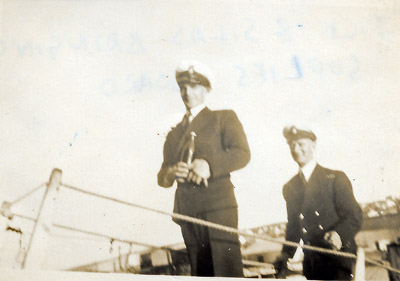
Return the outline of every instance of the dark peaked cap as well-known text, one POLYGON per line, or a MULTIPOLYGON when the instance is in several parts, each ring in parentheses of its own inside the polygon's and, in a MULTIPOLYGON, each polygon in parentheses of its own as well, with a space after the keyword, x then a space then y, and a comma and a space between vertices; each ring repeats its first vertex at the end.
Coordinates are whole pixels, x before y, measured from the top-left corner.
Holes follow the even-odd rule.
POLYGON ((311 139, 312 141, 316 141, 317 137, 316 136, 311 130, 305 129, 300 129, 295 126, 288 126, 283 129, 283 135, 286 139, 288 143, 292 141, 300 139, 305 138, 311 139))
POLYGON ((190 83, 193 84, 201 84, 209 90, 213 87, 211 87, 213 77, 213 73, 209 67, 197 61, 182 61, 176 70, 176 80, 178 84, 190 83))

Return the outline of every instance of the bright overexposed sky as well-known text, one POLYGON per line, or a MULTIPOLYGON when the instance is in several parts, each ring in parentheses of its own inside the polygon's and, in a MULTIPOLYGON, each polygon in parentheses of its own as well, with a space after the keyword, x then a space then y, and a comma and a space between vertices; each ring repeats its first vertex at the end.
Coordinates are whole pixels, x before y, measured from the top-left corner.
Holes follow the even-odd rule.
MULTIPOLYGON (((0 156, 0 200, 14 200, 47 180, 53 168, 63 169, 63 183, 165 211, 172 211, 175 187, 164 189, 157 186, 156 176, 162 161, 162 149, 166 134, 183 116, 184 109, 174 78, 175 67, 182 59, 198 59, 213 69, 215 76, 214 86, 207 103, 211 109, 233 109, 237 113, 247 135, 252 155, 251 163, 232 175, 239 207, 239 227, 247 228, 286 220, 285 204, 281 192, 282 186, 298 171, 282 135, 284 125, 299 124, 313 129, 318 138, 318 162, 324 166, 345 171, 352 182, 355 195, 359 203, 378 200, 390 195, 399 196, 400 125, 399 121, 400 15, 396 1, 278 1, 122 1, 4 1, 0 2, 0 156)), ((168 217, 110 203, 66 190, 60 190, 54 215, 54 222, 156 245, 166 245, 182 241, 179 228, 168 217)), ((51 239, 45 268, 61 269, 111 256, 109 241, 79 239, 61 231, 51 239)), ((33 217, 36 213, 43 195, 40 191, 15 205, 14 210, 33 217)))

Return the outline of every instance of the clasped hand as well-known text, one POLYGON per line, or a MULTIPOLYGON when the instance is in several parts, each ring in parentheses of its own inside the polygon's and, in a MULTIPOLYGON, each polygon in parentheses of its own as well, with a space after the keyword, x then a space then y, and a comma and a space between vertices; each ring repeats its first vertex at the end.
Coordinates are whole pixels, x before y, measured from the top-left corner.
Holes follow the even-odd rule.
POLYGON ((335 231, 330 231, 326 233, 325 232, 324 238, 334 250, 340 250, 342 246, 342 242, 340 237, 338 233, 335 231))
POLYGON ((171 173, 173 173, 177 182, 185 182, 185 180, 196 183, 198 186, 203 182, 206 188, 208 185, 208 180, 211 174, 210 171, 210 167, 207 161, 203 159, 196 159, 191 163, 190 167, 184 162, 179 162, 171 167, 171 173))

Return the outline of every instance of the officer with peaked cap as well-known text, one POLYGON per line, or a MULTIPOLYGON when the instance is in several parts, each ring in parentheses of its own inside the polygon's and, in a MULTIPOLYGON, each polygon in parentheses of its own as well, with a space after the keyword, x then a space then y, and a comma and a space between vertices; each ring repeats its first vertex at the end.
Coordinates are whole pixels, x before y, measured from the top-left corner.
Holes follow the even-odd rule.
MULTIPOLYGON (((299 173, 292 178, 283 188, 283 195, 286 201, 288 220, 286 232, 286 241, 299 242, 301 238, 305 244, 352 253, 356 253, 355 236, 361 227, 362 219, 362 212, 354 196, 351 183, 343 171, 331 170, 320 166, 314 159, 314 153, 316 145, 316 136, 311 130, 298 128, 294 126, 284 127, 283 134, 287 141, 293 159, 299 166, 299 173)), ((320 280, 352 280, 352 271, 354 260, 347 258, 320 253, 304 249, 303 272, 307 279, 320 280)), ((276 260, 274 264, 279 276, 285 270, 288 259, 294 256, 296 248, 288 246, 284 246, 281 254, 276 260)))
MULTIPOLYGON (((170 187, 177 181, 177 187, 175 195, 174 212, 177 213, 236 228, 238 224, 237 204, 230 178, 230 173, 243 167, 250 161, 250 153, 247 139, 242 126, 235 113, 231 110, 212 111, 205 104, 205 98, 212 88, 212 73, 208 67, 196 61, 187 61, 181 63, 176 70, 176 80, 179 86, 181 97, 186 109, 186 113, 181 122, 168 133, 164 146, 164 160, 158 175, 158 184, 163 187, 170 187)), ((185 244, 187 249, 191 267, 191 274, 195 276, 214 276, 237 277, 243 276, 243 267, 238 236, 233 234, 174 219, 180 225, 185 244)))

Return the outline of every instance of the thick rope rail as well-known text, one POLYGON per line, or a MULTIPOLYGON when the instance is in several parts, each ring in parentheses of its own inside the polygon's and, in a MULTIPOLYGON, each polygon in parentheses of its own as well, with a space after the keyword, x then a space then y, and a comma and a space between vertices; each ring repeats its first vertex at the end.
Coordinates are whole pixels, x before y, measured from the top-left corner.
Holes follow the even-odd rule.
MULTIPOLYGON (((277 239, 259 235, 244 232, 235 228, 230 227, 221 225, 196 218, 191 217, 180 214, 167 212, 144 206, 99 194, 94 192, 88 191, 70 185, 62 184, 60 185, 64 187, 82 193, 129 206, 142 209, 172 217, 173 218, 192 223, 212 228, 226 232, 232 233, 253 238, 267 241, 285 245, 293 247, 300 247, 304 249, 318 252, 326 254, 334 255, 346 258, 357 259, 357 255, 350 253, 342 252, 334 250, 307 245, 302 245, 298 243, 289 241, 284 241, 277 239)), ((400 274, 400 270, 386 265, 379 262, 368 259, 365 259, 365 262, 381 267, 393 272, 400 274)))
MULTIPOLYGON (((52 224, 54 227, 67 230, 86 234, 99 237, 105 238, 109 240, 121 242, 126 243, 131 245, 135 245, 144 246, 150 249, 159 249, 173 251, 177 251, 171 247, 165 246, 157 246, 140 242, 130 240, 111 236, 104 234, 96 232, 80 229, 69 226, 62 225, 58 224, 52 224)), ((268 268, 270 269, 272 265, 268 263, 265 263, 248 260, 243 260, 243 264, 258 267, 263 267, 268 268)), ((16 213, 12 213, 13 216, 17 217, 31 221, 36 221, 36 219, 28 216, 23 215, 16 213)))

